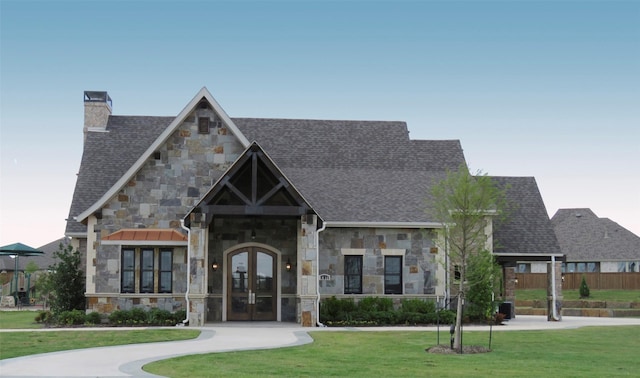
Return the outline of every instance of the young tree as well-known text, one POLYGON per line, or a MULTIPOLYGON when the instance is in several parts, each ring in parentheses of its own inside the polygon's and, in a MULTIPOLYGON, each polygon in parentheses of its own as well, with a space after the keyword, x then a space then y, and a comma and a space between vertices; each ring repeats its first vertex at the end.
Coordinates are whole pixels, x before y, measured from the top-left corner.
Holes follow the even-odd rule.
POLYGON ((68 311, 76 309, 85 310, 85 299, 84 295, 85 287, 85 282, 83 273, 80 267, 81 262, 79 250, 74 251, 72 246, 60 244, 59 249, 53 255, 56 261, 53 265, 49 267, 50 272, 47 276, 48 285, 55 291, 50 299, 50 307, 53 313, 57 314, 64 311, 68 311))
POLYGON ((495 258, 487 249, 479 251, 477 254, 471 254, 468 259, 467 276, 467 287, 465 295, 467 302, 467 314, 471 320, 484 321, 492 317, 494 310, 494 299, 500 288, 500 279, 501 273, 500 266, 496 263, 495 258))
POLYGON ((490 177, 479 171, 473 176, 465 165, 461 165, 457 171, 453 172, 449 171, 446 177, 434 186, 432 193, 433 197, 433 210, 437 219, 443 226, 444 235, 450 265, 458 267, 459 275, 457 298, 457 314, 454 335, 454 348, 460 348, 461 342, 461 328, 463 313, 463 303, 467 286, 467 270, 470 256, 491 248, 487 243, 491 240, 488 231, 488 227, 504 207, 505 195, 492 181, 490 177))

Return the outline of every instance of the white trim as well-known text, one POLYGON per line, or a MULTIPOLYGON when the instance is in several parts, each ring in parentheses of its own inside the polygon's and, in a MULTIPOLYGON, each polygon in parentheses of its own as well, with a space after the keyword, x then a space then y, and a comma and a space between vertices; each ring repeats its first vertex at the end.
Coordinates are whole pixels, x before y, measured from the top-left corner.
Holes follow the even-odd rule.
POLYGON ((406 249, 381 249, 381 254, 384 256, 404 256, 406 252, 406 249))
POLYGON ((211 104, 218 115, 220 116, 227 126, 245 148, 249 146, 249 142, 218 103, 204 86, 176 117, 171 123, 163 132, 148 148, 140 157, 112 187, 105 193, 90 207, 75 217, 76 221, 81 222, 89 216, 101 208, 127 184, 144 165, 147 160, 171 135, 184 120, 195 108, 203 97, 211 104))
POLYGON ((366 249, 362 248, 341 248, 341 250, 340 250, 342 255, 359 255, 364 256, 366 252, 366 249))
POLYGON ((496 256, 513 257, 524 257, 528 256, 535 257, 561 257, 565 255, 561 253, 523 253, 501 252, 493 252, 492 254, 496 256))
POLYGON ((74 232, 72 233, 65 233, 65 236, 72 238, 87 238, 87 233, 85 232, 74 232))
POLYGON ((158 240, 150 240, 152 241, 144 240, 102 240, 100 245, 115 245, 138 246, 188 246, 188 241, 180 241, 170 240, 166 241, 158 240))
POLYGON ((348 228, 354 228, 358 227, 369 228, 411 228, 415 229, 428 228, 443 228, 442 223, 436 222, 365 222, 333 221, 328 221, 324 223, 326 223, 327 227, 332 228, 337 228, 341 227, 348 228))

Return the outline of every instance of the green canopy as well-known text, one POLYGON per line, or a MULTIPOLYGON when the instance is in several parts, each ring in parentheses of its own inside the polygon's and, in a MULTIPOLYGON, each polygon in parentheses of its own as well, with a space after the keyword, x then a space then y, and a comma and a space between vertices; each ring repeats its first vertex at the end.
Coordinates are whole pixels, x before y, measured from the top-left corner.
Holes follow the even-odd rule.
POLYGON ((28 256, 33 256, 42 255, 45 253, 36 249, 21 243, 14 243, 12 244, 0 247, 0 255, 28 256))

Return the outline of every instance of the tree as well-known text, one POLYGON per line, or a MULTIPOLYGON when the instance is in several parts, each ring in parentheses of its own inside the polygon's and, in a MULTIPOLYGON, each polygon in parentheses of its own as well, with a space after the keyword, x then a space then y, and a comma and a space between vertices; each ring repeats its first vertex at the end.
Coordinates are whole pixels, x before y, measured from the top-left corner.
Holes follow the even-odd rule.
POLYGON ((85 299, 84 295, 85 287, 85 282, 83 273, 80 267, 81 262, 79 249, 74 251, 71 245, 64 246, 61 242, 58 250, 53 255, 56 260, 54 264, 49 267, 50 272, 45 282, 53 291, 50 301, 50 308, 54 314, 58 314, 64 311, 68 311, 76 309, 81 310, 85 310, 85 299))
POLYGON ((463 313, 463 303, 467 286, 467 273, 470 256, 477 254, 483 251, 490 250, 491 246, 487 245, 490 240, 490 226, 495 218, 500 216, 505 203, 505 193, 494 184, 489 176, 481 172, 472 175, 465 165, 461 165, 457 171, 448 171, 446 177, 435 185, 432 190, 433 200, 433 210, 437 220, 443 225, 444 237, 450 265, 457 267, 456 277, 459 273, 457 300, 457 313, 454 335, 454 348, 458 349, 461 345, 461 328, 463 313))
POLYGON ((581 283, 579 289, 580 298, 588 298, 590 295, 590 290, 587 284, 585 275, 582 275, 582 278, 581 283))
POLYGON ((475 254, 471 254, 468 259, 466 300, 467 306, 467 314, 471 320, 484 321, 492 317, 494 310, 494 299, 500 286, 500 280, 501 272, 500 267, 496 262, 494 257, 488 250, 484 249, 475 254))

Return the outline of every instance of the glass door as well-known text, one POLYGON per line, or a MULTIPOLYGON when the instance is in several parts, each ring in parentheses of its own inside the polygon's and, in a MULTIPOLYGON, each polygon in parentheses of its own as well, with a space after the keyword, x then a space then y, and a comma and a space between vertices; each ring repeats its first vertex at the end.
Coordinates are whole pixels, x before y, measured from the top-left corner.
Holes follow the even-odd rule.
POLYGON ((228 293, 227 302, 227 320, 233 321, 238 320, 265 320, 269 321, 277 319, 277 309, 276 305, 277 295, 276 266, 276 254, 254 247, 234 251, 229 254, 227 260, 228 293))

